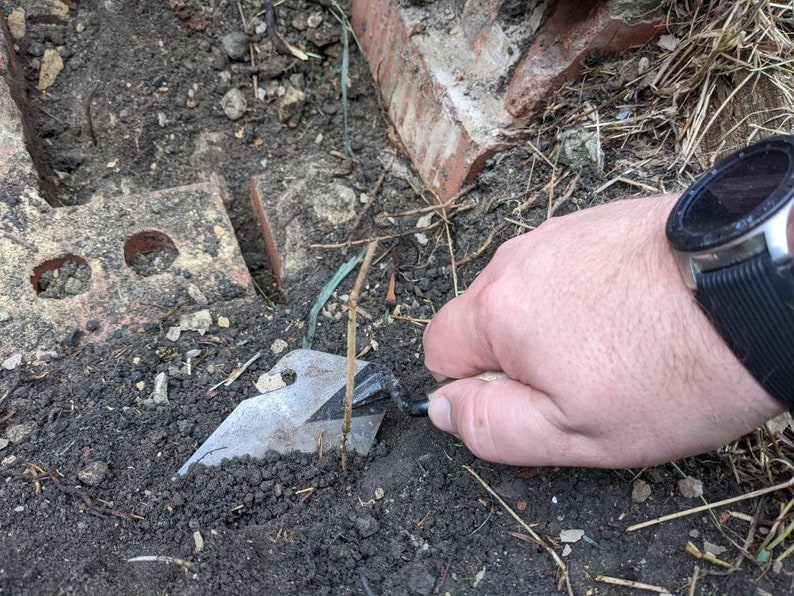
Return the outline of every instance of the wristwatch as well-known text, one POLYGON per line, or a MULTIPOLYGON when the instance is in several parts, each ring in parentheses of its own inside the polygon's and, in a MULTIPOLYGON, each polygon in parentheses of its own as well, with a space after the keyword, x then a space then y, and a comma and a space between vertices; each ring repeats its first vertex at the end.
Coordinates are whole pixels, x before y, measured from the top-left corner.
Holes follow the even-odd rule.
POLYGON ((791 410, 794 406, 794 163, 794 136, 779 136, 759 142, 735 153, 702 175, 678 200, 667 221, 666 235, 675 253, 687 286, 695 292, 696 300, 738 358, 767 392, 791 410))

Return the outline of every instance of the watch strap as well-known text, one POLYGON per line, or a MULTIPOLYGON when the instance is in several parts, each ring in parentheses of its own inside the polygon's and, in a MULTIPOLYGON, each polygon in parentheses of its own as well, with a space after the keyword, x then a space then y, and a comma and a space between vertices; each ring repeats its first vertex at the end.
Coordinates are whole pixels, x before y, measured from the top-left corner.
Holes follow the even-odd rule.
POLYGON ((698 274, 696 278, 698 289, 696 295, 697 301, 738 358, 767 392, 790 409, 794 409, 794 270, 792 264, 779 267, 774 264, 769 253, 765 252, 748 260, 722 269, 698 274))

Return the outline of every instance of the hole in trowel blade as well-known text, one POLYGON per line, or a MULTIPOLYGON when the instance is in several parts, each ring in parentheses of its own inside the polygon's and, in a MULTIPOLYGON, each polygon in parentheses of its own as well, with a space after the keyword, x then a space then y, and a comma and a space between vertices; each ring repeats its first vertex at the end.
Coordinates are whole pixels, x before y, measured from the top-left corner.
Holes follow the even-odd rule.
POLYGON ((170 237, 163 233, 155 230, 146 230, 131 235, 124 246, 124 256, 126 264, 130 267, 141 277, 146 277, 166 271, 179 255, 179 253, 170 237))
POLYGON ((282 371, 281 370, 280 374, 283 381, 287 386, 292 385, 296 381, 297 377, 297 372, 291 369, 286 369, 282 371))
POLYGON ((90 267, 84 258, 69 254, 62 257, 48 260, 35 267, 30 278, 31 283, 38 296, 44 298, 60 299, 78 295, 87 291, 90 287, 92 273, 90 267))

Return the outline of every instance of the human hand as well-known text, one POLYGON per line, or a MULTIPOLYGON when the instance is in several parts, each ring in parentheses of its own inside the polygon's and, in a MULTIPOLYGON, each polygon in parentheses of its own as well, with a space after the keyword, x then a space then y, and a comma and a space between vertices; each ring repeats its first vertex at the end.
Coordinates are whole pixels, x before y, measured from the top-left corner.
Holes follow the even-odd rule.
POLYGON ((460 379, 440 386, 431 396, 429 415, 436 426, 459 437, 475 455, 489 461, 528 466, 559 465, 599 467, 637 467, 653 465, 714 449, 744 434, 785 409, 755 381, 716 332, 685 285, 664 233, 665 221, 677 197, 669 196, 620 201, 549 220, 536 230, 506 242, 466 292, 443 307, 424 331, 425 365, 435 376, 460 379), (471 378, 484 371, 504 371, 510 379, 487 381, 471 378))

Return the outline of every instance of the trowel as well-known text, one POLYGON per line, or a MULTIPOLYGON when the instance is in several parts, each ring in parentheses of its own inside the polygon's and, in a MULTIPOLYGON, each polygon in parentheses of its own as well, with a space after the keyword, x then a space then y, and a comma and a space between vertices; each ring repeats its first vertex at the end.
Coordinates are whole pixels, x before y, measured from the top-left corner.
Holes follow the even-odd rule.
MULTIPOLYGON (((347 378, 347 362, 345 357, 307 349, 297 349, 283 356, 270 371, 269 377, 281 377, 287 385, 242 401, 177 472, 177 477, 186 474, 191 465, 198 463, 208 466, 216 466, 224 460, 247 455, 259 459, 269 451, 284 453, 294 451, 317 452, 321 445, 335 447, 340 445, 347 378)), ((362 360, 356 360, 351 426, 346 447, 350 451, 366 454, 372 445, 389 403, 395 403, 400 410, 415 417, 427 415, 428 399, 410 401, 405 399, 400 383, 386 367, 362 360)))

